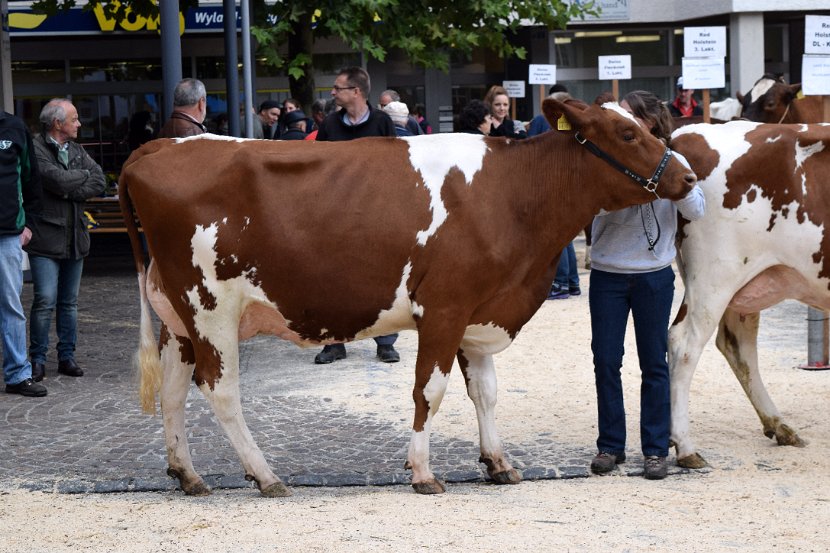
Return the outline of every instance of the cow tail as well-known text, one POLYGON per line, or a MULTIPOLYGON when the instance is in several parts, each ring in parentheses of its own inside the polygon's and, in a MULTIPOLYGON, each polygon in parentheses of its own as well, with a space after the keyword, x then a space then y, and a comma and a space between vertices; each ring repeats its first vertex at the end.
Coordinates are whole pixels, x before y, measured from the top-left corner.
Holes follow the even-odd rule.
POLYGON ((153 329, 152 321, 147 293, 147 275, 144 252, 141 242, 127 183, 129 160, 119 178, 119 201, 123 217, 131 245, 138 281, 140 293, 140 329, 139 346, 134 358, 134 366, 140 371, 139 386, 139 397, 144 412, 155 414, 156 410, 156 397, 161 388, 162 369, 158 346, 153 329))

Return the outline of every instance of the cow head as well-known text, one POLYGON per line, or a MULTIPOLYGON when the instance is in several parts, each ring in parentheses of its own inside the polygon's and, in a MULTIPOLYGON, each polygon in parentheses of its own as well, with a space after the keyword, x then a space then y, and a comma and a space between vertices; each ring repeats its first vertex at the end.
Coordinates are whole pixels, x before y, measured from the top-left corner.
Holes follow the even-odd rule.
POLYGON ((748 120, 765 123, 781 123, 786 116, 789 108, 796 99, 801 88, 800 84, 786 84, 781 76, 766 74, 756 82, 751 91, 745 96, 738 92, 735 97, 742 103, 742 117, 748 120))
POLYGON ((566 132, 573 134, 576 143, 580 144, 597 157, 585 176, 603 186, 604 195, 602 208, 611 210, 649 201, 657 197, 676 200, 686 196, 696 181, 695 175, 672 156, 664 143, 652 135, 644 125, 614 103, 607 103, 602 106, 588 105, 578 101, 568 100, 562 102, 552 99, 543 101, 543 112, 553 129, 563 129, 560 118, 564 116, 570 129, 566 132))

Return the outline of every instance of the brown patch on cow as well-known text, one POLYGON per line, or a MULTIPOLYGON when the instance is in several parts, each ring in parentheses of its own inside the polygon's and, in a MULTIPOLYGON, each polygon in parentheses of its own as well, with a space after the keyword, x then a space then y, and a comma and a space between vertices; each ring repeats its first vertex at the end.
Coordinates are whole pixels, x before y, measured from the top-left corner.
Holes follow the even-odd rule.
POLYGON ((684 301, 681 305, 675 318, 671 326, 675 326, 683 322, 688 314, 688 305, 684 301))
POLYGON ((746 134, 746 139, 751 145, 750 149, 733 163, 726 173, 726 191, 722 205, 728 209, 736 209, 745 202, 755 201, 757 193, 771 202, 772 212, 767 230, 771 231, 778 222, 778 216, 788 219, 794 216, 799 225, 807 221, 824 229, 820 249, 812 255, 816 262, 825 259, 819 277, 830 277, 830 262, 824 254, 830 247, 830 238, 826 229, 830 223, 830 208, 826 194, 821 190, 825 180, 826 167, 830 166, 830 133, 826 127, 810 126, 805 132, 802 125, 762 125, 746 134), (820 148, 823 143, 823 149, 802 160, 801 165, 797 166, 795 145, 799 150, 820 148), (794 215, 791 211, 792 205, 798 206, 794 215))
POLYGON ((180 353, 180 361, 187 365, 195 365, 196 359, 194 349, 192 343, 188 337, 175 336, 179 345, 178 349, 180 353))
POLYGON ((196 284, 196 288, 199 298, 199 303, 205 310, 212 311, 216 309, 217 301, 216 297, 205 287, 203 281, 201 281, 196 284))
POLYGON ((702 135, 692 133, 681 135, 671 141, 671 147, 681 153, 687 160, 700 181, 709 177, 720 161, 720 154, 715 150, 709 147, 707 142, 702 135))

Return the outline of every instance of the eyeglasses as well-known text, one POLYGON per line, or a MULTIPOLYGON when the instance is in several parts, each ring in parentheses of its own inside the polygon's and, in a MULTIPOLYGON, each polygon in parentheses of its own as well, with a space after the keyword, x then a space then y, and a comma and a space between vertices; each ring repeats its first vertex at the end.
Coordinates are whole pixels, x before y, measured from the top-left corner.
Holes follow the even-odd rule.
POLYGON ((332 90, 339 92, 343 90, 353 89, 357 89, 359 87, 353 86, 341 87, 334 85, 332 88, 332 90))

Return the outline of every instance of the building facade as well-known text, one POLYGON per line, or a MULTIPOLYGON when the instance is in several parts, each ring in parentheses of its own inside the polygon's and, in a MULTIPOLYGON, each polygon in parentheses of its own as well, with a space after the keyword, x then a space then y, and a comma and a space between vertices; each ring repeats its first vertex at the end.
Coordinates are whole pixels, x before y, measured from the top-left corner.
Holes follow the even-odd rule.
MULTIPOLYGON (((471 58, 454 57, 449 73, 413 67, 401 53, 391 52, 383 64, 367 58, 336 40, 317 41, 314 54, 318 97, 328 97, 337 69, 349 65, 364 65, 373 77, 373 101, 381 90, 394 87, 411 107, 420 102, 426 106, 427 116, 436 132, 453 131, 453 117, 470 99, 483 97, 488 87, 506 80, 527 82, 529 64, 556 64, 556 80, 566 85, 574 96, 590 101, 601 92, 610 89, 611 83, 597 79, 597 56, 629 54, 632 60, 632 79, 619 82, 621 95, 632 89, 649 89, 666 99, 673 98, 675 78, 681 73, 684 27, 724 26, 727 34, 726 88, 711 91, 712 101, 746 91, 765 72, 781 73, 789 82, 800 82, 805 15, 830 15, 827 0, 792 0, 784 4, 767 0, 700 0, 693 2, 674 0, 598 0, 603 10, 600 17, 574 21, 566 30, 554 31, 526 25, 513 40, 528 49, 528 59, 504 61, 485 51, 476 51, 471 58)), ((55 96, 70 96, 79 109, 83 125, 79 138, 108 172, 117 173, 130 151, 126 139, 131 115, 142 110, 159 115, 162 96, 161 47, 156 22, 138 17, 118 24, 98 13, 74 9, 60 16, 46 17, 31 13, 29 2, 8 2, 14 110, 37 132, 37 116, 44 102, 55 96)), ((180 17, 183 76, 200 78, 209 90, 208 125, 221 133, 223 117, 238 116, 238 109, 228 110, 225 99, 225 63, 221 1, 205 2, 180 17)), ((255 105, 267 98, 281 100, 290 96, 287 77, 254 61, 255 105)), ((516 101, 516 119, 528 120, 537 113, 545 87, 526 85, 524 97, 516 101)))

